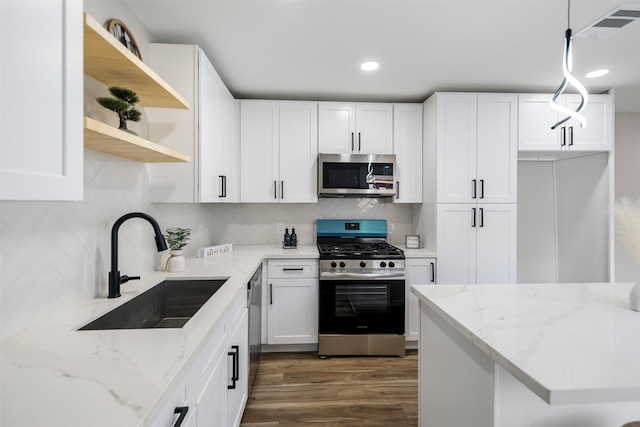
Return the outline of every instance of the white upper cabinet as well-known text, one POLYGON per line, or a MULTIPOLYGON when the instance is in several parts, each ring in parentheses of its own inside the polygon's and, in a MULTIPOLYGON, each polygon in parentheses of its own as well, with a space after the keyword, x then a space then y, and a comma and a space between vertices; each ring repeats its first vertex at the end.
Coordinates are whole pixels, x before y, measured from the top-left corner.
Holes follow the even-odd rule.
POLYGON ((312 203, 317 202, 317 102, 256 100, 241 100, 240 156, 241 160, 241 202, 257 202, 312 203))
POLYGON ((436 139, 437 163, 437 203, 515 203, 517 187, 517 95, 506 94, 437 93, 436 139))
POLYGON ((328 153, 393 154, 393 104, 379 103, 351 103, 319 102, 318 107, 318 145, 320 153, 328 153))
MULTIPOLYGON (((611 150, 613 142, 613 103, 611 95, 589 95, 588 102, 582 113, 587 121, 587 126, 583 129, 576 120, 572 119, 555 129, 550 128, 564 116, 552 108, 549 103, 552 94, 520 94, 519 99, 519 139, 518 150, 523 151, 556 151, 560 150, 607 151, 611 150)), ((574 110, 578 107, 580 100, 580 95, 561 95, 558 99, 559 103, 574 110)))
POLYGON ((43 2, 15 0, 1 0, 0 5, 0 32, 2 72, 0 76, 1 107, 0 130, 0 200, 81 200, 83 196, 83 37, 82 1, 74 0, 54 0, 43 2))
POLYGON ((394 104, 393 109, 394 121, 393 125, 394 133, 394 139, 393 146, 396 157, 396 196, 393 202, 400 203, 422 203, 422 131, 423 115, 422 104, 394 104))
POLYGON ((187 163, 148 164, 151 192, 151 201, 180 203, 203 202, 233 202, 238 200, 239 176, 237 153, 237 119, 238 111, 232 96, 201 49, 196 45, 149 44, 148 64, 171 85, 182 94, 192 106, 190 110, 149 109, 147 113, 150 139, 175 150, 189 155, 192 161, 187 163))

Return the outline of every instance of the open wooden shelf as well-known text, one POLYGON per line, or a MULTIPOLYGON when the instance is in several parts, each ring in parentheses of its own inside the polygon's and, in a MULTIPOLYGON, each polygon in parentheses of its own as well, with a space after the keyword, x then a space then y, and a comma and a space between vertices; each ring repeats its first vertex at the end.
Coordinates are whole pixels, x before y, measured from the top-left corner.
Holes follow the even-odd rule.
POLYGON ((176 162, 190 162, 189 156, 175 151, 161 145, 153 143, 149 141, 111 126, 107 125, 89 117, 84 117, 84 146, 94 150, 145 163, 176 162))
POLYGON ((120 86, 135 91, 140 100, 139 105, 147 107, 153 107, 183 109, 190 109, 189 103, 176 91, 123 45, 96 21, 92 17, 85 13, 84 18, 84 72, 107 86, 120 86))

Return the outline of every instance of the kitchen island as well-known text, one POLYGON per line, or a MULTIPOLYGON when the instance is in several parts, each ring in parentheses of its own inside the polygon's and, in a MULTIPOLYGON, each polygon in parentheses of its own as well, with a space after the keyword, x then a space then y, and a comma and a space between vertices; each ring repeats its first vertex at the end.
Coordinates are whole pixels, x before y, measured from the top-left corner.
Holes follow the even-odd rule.
POLYGON ((121 286, 122 297, 113 299, 101 297, 67 307, 66 311, 40 324, 1 341, 0 354, 0 426, 12 427, 75 426, 79 427, 171 425, 157 422, 167 408, 173 410, 170 400, 185 380, 185 376, 209 349, 203 347, 207 341, 215 342, 215 332, 236 303, 246 307, 247 284, 257 267, 266 259, 318 258, 317 246, 301 246, 294 250, 286 250, 274 245, 239 245, 231 252, 205 259, 188 258, 186 270, 179 273, 151 272, 142 275, 141 279, 121 286), (177 278, 198 279, 227 279, 225 283, 182 328, 78 331, 85 324, 123 304, 164 280, 177 278))
POLYGON ((640 421, 640 313, 629 310, 628 297, 632 284, 624 283, 541 284, 413 286, 411 291, 420 299, 420 321, 419 410, 420 426, 457 427, 522 426, 569 427, 620 427, 631 421, 640 421))

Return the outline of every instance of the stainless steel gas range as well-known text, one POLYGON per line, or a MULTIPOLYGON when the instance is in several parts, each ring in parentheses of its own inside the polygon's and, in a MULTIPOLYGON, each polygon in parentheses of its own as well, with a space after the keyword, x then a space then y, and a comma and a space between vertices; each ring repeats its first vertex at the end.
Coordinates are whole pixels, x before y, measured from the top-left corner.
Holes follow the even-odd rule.
POLYGON ((317 242, 320 255, 319 268, 319 355, 323 357, 333 355, 385 355, 405 356, 405 290, 404 255, 403 251, 387 243, 387 220, 317 220, 317 242))

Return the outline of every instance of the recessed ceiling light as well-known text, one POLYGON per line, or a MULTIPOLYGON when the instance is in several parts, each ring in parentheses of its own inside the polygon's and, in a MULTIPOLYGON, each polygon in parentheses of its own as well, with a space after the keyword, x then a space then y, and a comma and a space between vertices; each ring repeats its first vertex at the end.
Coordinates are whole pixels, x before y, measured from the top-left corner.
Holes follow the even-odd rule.
POLYGON ((369 61, 361 64, 361 69, 367 71, 371 71, 376 70, 379 66, 379 64, 377 62, 373 61, 369 61))
POLYGON ((607 69, 599 69, 601 70, 596 70, 588 73, 584 76, 587 78, 594 78, 603 76, 609 73, 609 70, 607 69))

